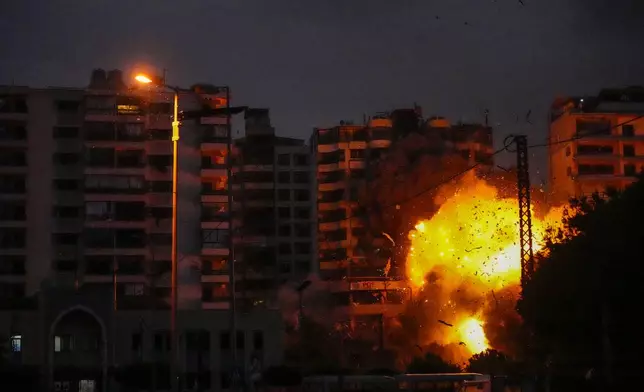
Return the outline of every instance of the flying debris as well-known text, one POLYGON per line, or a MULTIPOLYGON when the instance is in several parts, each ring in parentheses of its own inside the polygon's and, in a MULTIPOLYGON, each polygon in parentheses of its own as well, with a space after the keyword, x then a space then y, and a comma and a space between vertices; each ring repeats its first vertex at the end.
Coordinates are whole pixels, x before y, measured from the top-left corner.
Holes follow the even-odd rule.
POLYGON ((393 245, 395 246, 396 245, 395 242, 392 237, 388 234, 384 232, 382 232, 382 235, 386 237, 392 244, 393 245))
POLYGON ((452 327, 453 327, 453 325, 442 320, 438 320, 438 322, 447 326, 452 327))

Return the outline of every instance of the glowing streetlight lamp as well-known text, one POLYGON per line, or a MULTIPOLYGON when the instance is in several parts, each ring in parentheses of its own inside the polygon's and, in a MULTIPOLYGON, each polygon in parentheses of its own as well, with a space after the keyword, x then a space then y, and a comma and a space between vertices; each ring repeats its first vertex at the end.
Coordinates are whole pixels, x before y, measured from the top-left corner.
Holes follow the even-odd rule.
POLYGON ((147 76, 142 74, 139 74, 135 76, 135 80, 139 82, 144 84, 148 84, 152 83, 152 80, 148 77, 147 76))

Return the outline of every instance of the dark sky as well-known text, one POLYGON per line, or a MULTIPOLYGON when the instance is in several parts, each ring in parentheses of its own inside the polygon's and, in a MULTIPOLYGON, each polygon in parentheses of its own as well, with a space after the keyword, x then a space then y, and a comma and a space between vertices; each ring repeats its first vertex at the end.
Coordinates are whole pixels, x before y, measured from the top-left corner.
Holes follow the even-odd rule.
POLYGON ((313 127, 332 125, 341 120, 360 120, 362 115, 418 103, 427 115, 445 115, 453 120, 482 121, 484 109, 488 108, 497 131, 497 145, 507 133, 527 132, 534 144, 545 138, 547 106, 556 95, 594 93, 602 86, 644 85, 644 0, 523 0, 524 5, 515 0, 113 0, 0 0, 0 84, 85 86, 92 67, 121 68, 126 72, 135 67, 150 66, 167 69, 169 82, 186 85, 199 81, 232 85, 235 102, 271 108, 273 121, 280 134, 308 138, 313 127), (532 110, 532 126, 524 121, 526 111, 532 110))

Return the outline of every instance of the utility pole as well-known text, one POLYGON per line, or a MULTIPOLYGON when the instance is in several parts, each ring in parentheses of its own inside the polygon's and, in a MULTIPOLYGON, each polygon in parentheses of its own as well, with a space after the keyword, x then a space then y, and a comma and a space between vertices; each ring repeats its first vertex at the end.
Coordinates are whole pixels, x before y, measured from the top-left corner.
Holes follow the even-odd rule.
POLYGON ((533 236, 532 229, 530 184, 528 154, 527 136, 523 135, 514 136, 514 141, 516 145, 517 163, 517 178, 519 211, 519 234, 521 265, 521 287, 524 288, 526 283, 531 277, 534 271, 533 236))

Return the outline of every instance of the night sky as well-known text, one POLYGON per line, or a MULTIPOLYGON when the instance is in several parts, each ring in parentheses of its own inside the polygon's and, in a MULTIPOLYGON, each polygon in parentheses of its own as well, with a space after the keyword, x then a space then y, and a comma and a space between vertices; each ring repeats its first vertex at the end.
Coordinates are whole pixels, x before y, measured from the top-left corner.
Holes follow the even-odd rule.
MULTIPOLYGON (((644 85, 644 0, 523 0, 523 6, 519 0, 318 0, 0 0, 0 83, 36 86, 86 86, 92 68, 120 68, 129 73, 135 68, 167 68, 168 83, 184 85, 200 82, 231 85, 235 103, 270 108, 273 121, 280 135, 308 138, 313 127, 334 125, 340 120, 360 121, 363 115, 418 103, 423 107, 425 116, 444 115, 455 121, 483 121, 483 111, 489 108, 498 146, 507 133, 528 133, 533 144, 545 138, 547 107, 557 95, 595 94, 601 86, 644 85), (525 114, 531 109, 530 124, 525 121, 525 114)), ((541 149, 534 162, 540 171, 544 169, 541 149)))

